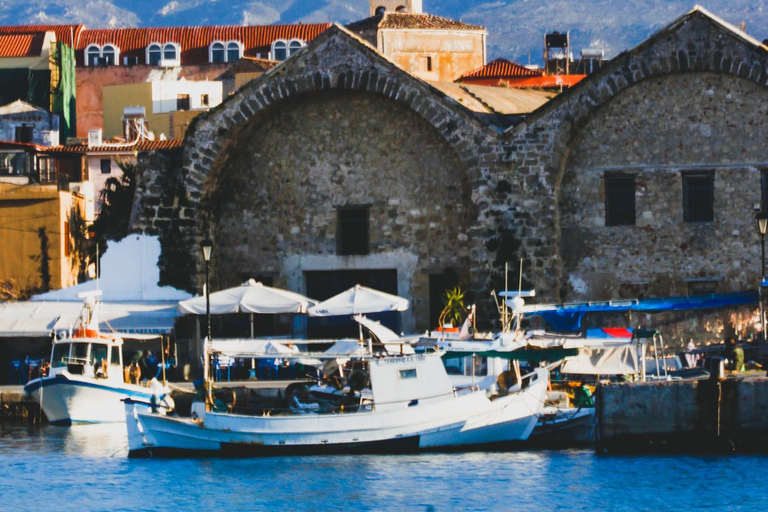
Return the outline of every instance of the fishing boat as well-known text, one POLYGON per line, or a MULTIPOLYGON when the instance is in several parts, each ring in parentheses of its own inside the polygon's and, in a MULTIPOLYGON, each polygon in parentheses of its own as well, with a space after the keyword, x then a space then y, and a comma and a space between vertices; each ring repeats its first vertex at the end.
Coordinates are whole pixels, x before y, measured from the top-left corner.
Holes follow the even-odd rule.
MULTIPOLYGON (((121 399, 127 398, 153 406, 162 414, 173 407, 170 390, 155 379, 147 379, 147 386, 130 383, 125 371, 122 348, 123 338, 116 335, 99 332, 97 292, 86 292, 81 294, 85 300, 83 309, 76 325, 62 338, 54 337, 48 373, 28 382, 24 387, 24 393, 39 404, 50 424, 66 426, 77 423, 98 423, 121 422, 125 420, 124 409, 121 399)), ((131 335, 140 339, 154 338, 151 336, 131 335)))
POLYGON ((258 415, 236 410, 216 410, 211 399, 193 403, 191 419, 160 413, 132 399, 124 400, 130 456, 159 456, 189 453, 201 453, 242 456, 246 455, 377 452, 407 452, 423 450, 463 449, 524 441, 534 428, 547 389, 547 372, 543 370, 527 375, 525 388, 519 391, 490 393, 477 388, 458 390, 451 384, 439 354, 414 354, 401 356, 367 357, 362 359, 364 389, 358 393, 352 385, 344 389, 349 399, 346 407, 327 409, 312 404, 312 394, 302 393, 293 394, 290 407, 270 411, 260 410, 258 415))

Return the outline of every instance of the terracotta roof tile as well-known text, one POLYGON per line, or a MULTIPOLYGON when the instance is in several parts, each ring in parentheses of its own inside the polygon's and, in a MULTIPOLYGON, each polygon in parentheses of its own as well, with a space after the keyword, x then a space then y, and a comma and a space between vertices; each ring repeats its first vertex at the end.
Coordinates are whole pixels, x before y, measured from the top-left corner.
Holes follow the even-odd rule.
POLYGON ((81 23, 77 25, 30 25, 8 26, 0 26, 0 34, 17 34, 43 32, 54 32, 57 41, 64 42, 73 47, 75 47, 79 36, 84 27, 81 23))
POLYGON ((473 25, 442 17, 429 14, 403 13, 385 13, 381 21, 378 25, 378 29, 407 29, 438 30, 471 30, 478 31, 485 30, 483 26, 473 25))
POLYGON ((493 61, 484 66, 461 77, 458 81, 473 78, 517 78, 542 76, 541 70, 532 70, 514 62, 501 58, 493 61))
POLYGON ((317 24, 306 24, 251 26, 176 27, 158 28, 128 28, 83 30, 77 48, 78 65, 82 65, 84 49, 91 44, 102 45, 109 43, 119 48, 121 56, 134 56, 139 58, 139 63, 145 63, 146 47, 152 43, 164 44, 168 42, 179 44, 181 48, 181 65, 209 63, 209 45, 215 41, 228 41, 235 40, 241 42, 244 48, 244 56, 256 57, 260 53, 265 53, 270 50, 272 42, 279 39, 299 39, 309 42, 330 27, 330 22, 317 24))
MULTIPOLYGON (((121 147, 115 147, 106 145, 91 147, 89 148, 87 142, 75 144, 45 148, 46 151, 57 153, 78 153, 82 154, 89 153, 104 153, 127 152, 137 151, 141 152, 170 149, 183 147, 183 140, 179 139, 170 139, 166 140, 144 140, 133 146, 121 147)), ((105 143, 114 144, 122 141, 109 142, 105 140, 105 143)))
POLYGON ((40 56, 42 52, 42 48, 45 37, 45 32, 36 32, 34 33, 14 34, 4 33, 0 33, 0 58, 15 58, 40 56))

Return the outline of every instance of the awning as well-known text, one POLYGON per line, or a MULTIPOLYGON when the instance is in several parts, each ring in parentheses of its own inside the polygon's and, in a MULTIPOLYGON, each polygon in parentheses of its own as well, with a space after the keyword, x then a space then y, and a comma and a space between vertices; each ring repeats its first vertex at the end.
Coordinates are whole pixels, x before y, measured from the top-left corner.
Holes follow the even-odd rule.
MULTIPOLYGON (((55 332, 68 330, 75 325, 83 307, 83 303, 73 302, 57 302, 39 301, 7 303, 0 305, 0 337, 49 337, 55 332)), ((177 302, 112 303, 100 303, 99 308, 100 330, 107 332, 142 334, 166 334, 173 330, 177 314, 177 302)))
POLYGON ((758 302, 758 293, 753 291, 725 294, 715 294, 699 296, 660 298, 620 301, 598 302, 557 305, 539 305, 525 306, 526 313, 540 316, 557 331, 577 331, 581 329, 581 321, 585 313, 603 313, 631 311, 649 313, 656 313, 668 311, 676 311, 708 309, 749 304, 758 302))

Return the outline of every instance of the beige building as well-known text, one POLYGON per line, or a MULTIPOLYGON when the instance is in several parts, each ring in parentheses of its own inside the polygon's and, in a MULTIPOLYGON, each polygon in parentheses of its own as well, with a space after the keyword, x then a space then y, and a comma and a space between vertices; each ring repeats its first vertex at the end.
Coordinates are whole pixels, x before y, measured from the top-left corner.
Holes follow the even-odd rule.
POLYGON ((372 17, 348 25, 348 29, 358 34, 385 56, 413 75, 423 79, 433 81, 452 82, 462 76, 484 66, 486 62, 486 30, 482 27, 423 13, 419 1, 394 1, 370 0, 372 17))
POLYGON ((76 193, 60 189, 54 184, 44 184, 20 186, 16 183, 0 182, 0 229, 4 248, 0 262, 0 282, 11 282, 13 287, 22 290, 39 290, 56 289, 76 284, 80 264, 72 224, 77 211, 83 209, 83 197, 76 193))
POLYGON ((105 86, 103 90, 104 137, 122 137, 126 135, 125 123, 127 118, 133 116, 143 117, 146 129, 153 132, 158 139, 162 134, 167 138, 182 138, 190 121, 200 113, 220 104, 222 100, 222 81, 159 80, 150 82, 105 86))

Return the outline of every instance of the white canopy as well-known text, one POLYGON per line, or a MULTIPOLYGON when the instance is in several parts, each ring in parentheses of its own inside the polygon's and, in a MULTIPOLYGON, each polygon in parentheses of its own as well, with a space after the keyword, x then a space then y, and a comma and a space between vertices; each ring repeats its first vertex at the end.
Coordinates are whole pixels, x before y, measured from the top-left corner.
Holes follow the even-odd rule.
POLYGON ((607 375, 636 374, 640 372, 638 352, 638 346, 634 344, 625 344, 621 347, 609 348, 581 348, 577 356, 572 356, 567 358, 561 370, 563 374, 607 375))
POLYGON ((323 317, 330 316, 352 315, 394 311, 407 311, 410 302, 404 298, 359 285, 348 290, 315 305, 308 310, 309 316, 323 317))
POLYGON ((261 355, 272 355, 276 356, 296 354, 297 350, 293 347, 288 347, 277 341, 268 339, 262 339, 238 338, 236 339, 216 339, 212 340, 212 351, 234 357, 261 355))
MULTIPOLYGON (((48 337, 54 332, 66 330, 75 325, 83 307, 82 302, 56 302, 44 301, 7 303, 0 305, 0 337, 48 337)), ((177 315, 176 303, 160 302, 122 302, 118 303, 99 303, 100 330, 106 333, 111 332, 145 334, 158 334, 172 332, 177 315)))
MULTIPOLYGON (((210 312, 215 315, 246 312, 245 313, 271 314, 294 313, 303 313, 316 302, 300 294, 282 289, 270 287, 251 279, 239 286, 215 292, 210 294, 210 312)), ((179 303, 179 311, 183 314, 193 314, 202 315, 206 314, 206 297, 202 295, 179 303)))
POLYGON ((379 322, 369 319, 362 315, 357 315, 354 319, 359 323, 364 326, 383 344, 386 351, 391 354, 411 354, 416 353, 408 341, 405 340, 379 322))

